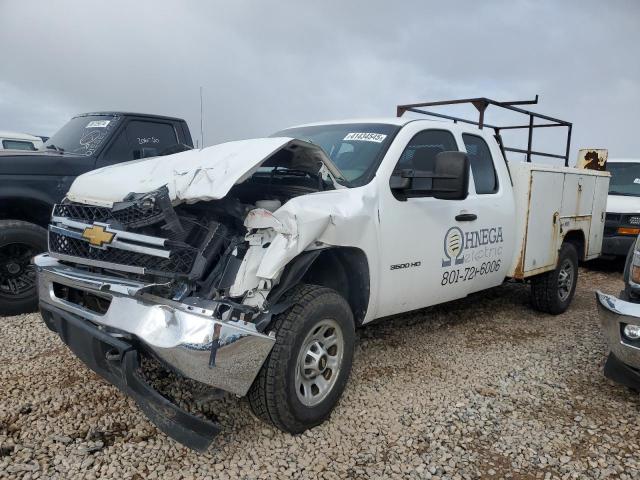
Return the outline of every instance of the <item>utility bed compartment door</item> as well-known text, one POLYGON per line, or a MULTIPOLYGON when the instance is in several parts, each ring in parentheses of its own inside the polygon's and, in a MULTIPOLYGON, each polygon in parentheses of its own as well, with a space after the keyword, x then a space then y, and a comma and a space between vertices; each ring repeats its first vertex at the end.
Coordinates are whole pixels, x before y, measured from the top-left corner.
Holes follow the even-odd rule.
POLYGON ((546 171, 532 171, 527 230, 526 236, 527 240, 525 253, 524 270, 526 272, 555 263, 557 254, 557 232, 557 221, 554 223, 554 217, 562 202, 565 175, 546 171))
POLYGON ((609 177, 597 177, 595 185, 595 195, 593 199, 593 209, 590 229, 587 255, 590 257, 599 255, 602 247, 603 235, 606 207, 609 185, 609 177))
POLYGON ((564 174, 564 195, 562 201, 562 206, 560 212, 560 217, 569 217, 591 215, 594 198, 594 194, 596 177, 576 174, 564 174))

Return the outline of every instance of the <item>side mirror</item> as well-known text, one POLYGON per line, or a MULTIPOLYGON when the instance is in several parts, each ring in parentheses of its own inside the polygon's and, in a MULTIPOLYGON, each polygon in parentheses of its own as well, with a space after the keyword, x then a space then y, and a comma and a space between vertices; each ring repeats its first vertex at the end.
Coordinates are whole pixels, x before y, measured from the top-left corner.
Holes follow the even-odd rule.
POLYGON ((156 148, 148 147, 142 147, 142 148, 134 150, 133 152, 134 156, 134 159, 140 159, 145 158, 154 157, 158 155, 158 151, 156 148))
POLYGON ((403 176, 402 173, 398 174, 394 173, 390 179, 390 187, 392 191, 403 191, 409 189, 411 185, 411 178, 407 176, 403 176))
POLYGON ((467 198, 470 168, 470 164, 467 155, 463 152, 451 151, 437 153, 433 171, 424 171, 409 169, 405 169, 394 172, 390 179, 390 187, 396 198, 403 200, 414 197, 432 196, 437 199, 450 200, 461 200, 467 198))
POLYGON ((439 152, 436 156, 432 188, 433 196, 438 199, 457 200, 462 200, 466 198, 468 194, 468 188, 470 169, 470 164, 467 156, 464 152, 452 151, 439 152))

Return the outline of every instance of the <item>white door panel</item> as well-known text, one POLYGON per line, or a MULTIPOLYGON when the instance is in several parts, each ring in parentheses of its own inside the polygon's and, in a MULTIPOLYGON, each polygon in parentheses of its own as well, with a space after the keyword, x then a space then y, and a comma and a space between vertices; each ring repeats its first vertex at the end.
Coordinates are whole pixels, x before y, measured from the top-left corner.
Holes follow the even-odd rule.
MULTIPOLYGON (((380 169, 378 178, 380 195, 379 213, 380 223, 380 285, 377 317, 381 317, 461 298, 472 292, 498 285, 504 280, 514 245, 513 228, 508 228, 513 219, 514 209, 510 183, 501 186, 496 194, 476 195, 472 177, 469 196, 463 200, 441 200, 431 197, 411 198, 401 202, 391 192, 387 181, 395 165, 380 169), (475 215, 475 219, 469 220, 469 215, 475 215)), ((496 166, 498 177, 504 183, 509 181, 504 163, 496 166)), ((463 146, 462 138, 457 127, 451 127, 458 145, 463 146)), ((434 148, 428 141, 418 148, 434 148)), ((405 153, 398 152, 396 158, 403 158, 405 153)), ((409 138, 404 138, 404 144, 411 143, 409 138)), ((492 149, 491 154, 496 158, 496 152, 492 149)))

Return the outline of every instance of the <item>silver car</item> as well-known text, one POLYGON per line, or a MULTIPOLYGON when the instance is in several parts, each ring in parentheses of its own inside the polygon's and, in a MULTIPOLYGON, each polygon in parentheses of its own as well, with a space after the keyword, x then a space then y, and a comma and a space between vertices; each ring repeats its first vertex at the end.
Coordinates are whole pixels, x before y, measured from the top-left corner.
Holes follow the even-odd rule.
POLYGON ((601 323, 609 344, 610 352, 603 372, 607 378, 640 392, 640 235, 634 243, 627 256, 624 272, 625 287, 618 297, 597 291, 596 296, 601 323))

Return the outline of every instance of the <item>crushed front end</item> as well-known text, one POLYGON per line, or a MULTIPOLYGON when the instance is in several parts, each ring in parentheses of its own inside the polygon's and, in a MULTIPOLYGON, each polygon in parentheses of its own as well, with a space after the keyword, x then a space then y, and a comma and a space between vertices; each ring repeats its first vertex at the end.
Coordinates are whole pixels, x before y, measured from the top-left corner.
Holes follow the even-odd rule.
POLYGON ((219 429, 217 425, 191 415, 163 397, 144 381, 138 371, 141 356, 151 356, 173 371, 204 384, 241 396, 246 394, 274 344, 275 338, 259 331, 255 323, 264 311, 247 299, 247 292, 234 298, 231 291, 249 248, 243 220, 254 205, 226 199, 200 204, 173 206, 164 187, 148 194, 133 194, 109 208, 68 202, 55 206, 49 231, 49 253, 36 257, 41 312, 45 321, 88 366, 136 400, 140 407, 163 432, 194 449, 205 450, 219 429))

